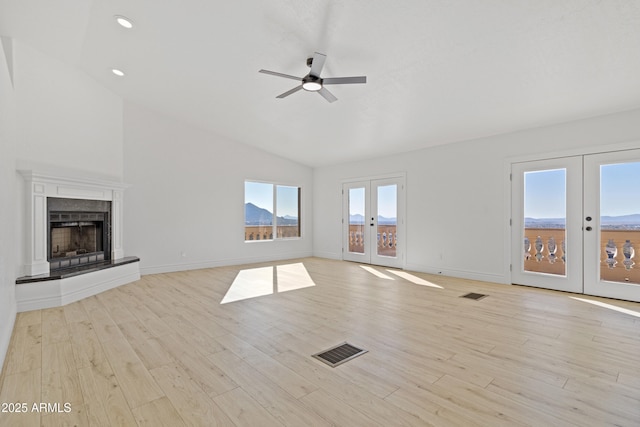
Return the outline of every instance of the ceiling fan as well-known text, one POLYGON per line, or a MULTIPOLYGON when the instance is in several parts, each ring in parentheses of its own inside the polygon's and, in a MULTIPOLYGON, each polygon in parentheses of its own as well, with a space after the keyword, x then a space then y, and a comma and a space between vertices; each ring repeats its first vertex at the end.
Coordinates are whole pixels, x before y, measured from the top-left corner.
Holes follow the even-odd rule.
POLYGON ((310 72, 302 78, 277 72, 262 69, 258 72, 267 74, 296 80, 301 82, 301 84, 292 89, 277 96, 277 98, 284 98, 302 89, 309 91, 318 93, 330 103, 337 101, 336 97, 324 87, 325 85, 340 84, 355 84, 366 83, 366 76, 346 77, 321 78, 320 74, 326 59, 326 55, 316 52, 313 57, 307 59, 307 64, 310 68, 310 72))

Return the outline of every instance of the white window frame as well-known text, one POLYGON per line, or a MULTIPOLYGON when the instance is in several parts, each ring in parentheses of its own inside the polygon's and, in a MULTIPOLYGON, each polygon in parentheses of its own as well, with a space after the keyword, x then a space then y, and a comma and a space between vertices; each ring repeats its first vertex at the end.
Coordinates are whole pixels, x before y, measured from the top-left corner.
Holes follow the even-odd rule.
POLYGON ((302 220, 303 212, 303 205, 302 201, 303 187, 300 185, 286 183, 251 179, 244 179, 244 206, 243 210, 244 220, 245 238, 244 242, 249 243, 268 242, 294 240, 299 240, 303 238, 302 220), (271 185, 273 198, 272 203, 272 213, 273 217, 271 227, 271 233, 273 238, 269 239, 247 240, 246 237, 246 202, 246 183, 266 184, 271 185), (278 187, 290 187, 298 189, 298 236, 292 237, 277 237, 277 219, 278 215, 277 210, 277 191, 278 187))

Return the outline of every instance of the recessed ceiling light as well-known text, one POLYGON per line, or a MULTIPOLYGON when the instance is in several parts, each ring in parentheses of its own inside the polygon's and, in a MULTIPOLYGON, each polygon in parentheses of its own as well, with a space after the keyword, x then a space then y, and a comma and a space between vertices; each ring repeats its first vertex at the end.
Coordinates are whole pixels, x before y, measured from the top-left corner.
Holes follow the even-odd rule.
POLYGON ((111 70, 113 74, 117 76, 122 77, 126 74, 125 73, 119 69, 114 68, 111 70))
POLYGON ((116 15, 115 18, 117 23, 123 27, 129 29, 133 28, 133 24, 131 20, 125 17, 120 15, 116 15))

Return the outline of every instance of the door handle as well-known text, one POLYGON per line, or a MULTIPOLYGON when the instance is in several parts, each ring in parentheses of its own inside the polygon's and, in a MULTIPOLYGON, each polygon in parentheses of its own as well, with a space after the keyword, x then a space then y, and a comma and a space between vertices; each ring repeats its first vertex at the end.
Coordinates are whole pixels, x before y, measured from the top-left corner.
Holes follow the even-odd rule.
POLYGON ((586 229, 586 231, 591 231, 592 229, 592 227, 591 226, 587 226, 586 229))

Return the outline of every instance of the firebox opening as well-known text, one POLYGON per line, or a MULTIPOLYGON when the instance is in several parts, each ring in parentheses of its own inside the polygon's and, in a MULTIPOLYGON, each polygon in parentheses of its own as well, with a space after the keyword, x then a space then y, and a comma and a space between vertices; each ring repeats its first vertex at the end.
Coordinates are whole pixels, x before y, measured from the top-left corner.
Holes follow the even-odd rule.
POLYGON ((48 259, 50 266, 50 270, 58 270, 83 266, 110 260, 110 238, 109 233, 110 205, 103 202, 92 201, 60 199, 49 198, 49 224, 48 259), (99 209, 99 211, 67 210, 65 209, 99 209))
POLYGON ((51 235, 51 259, 74 256, 101 251, 102 245, 101 231, 102 224, 97 222, 78 221, 80 222, 68 222, 52 224, 51 235))

